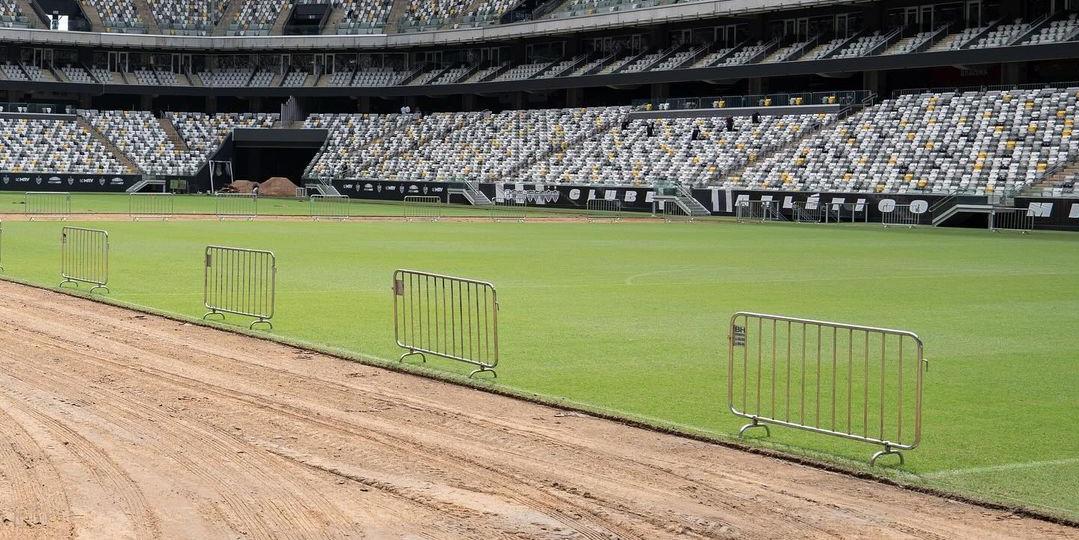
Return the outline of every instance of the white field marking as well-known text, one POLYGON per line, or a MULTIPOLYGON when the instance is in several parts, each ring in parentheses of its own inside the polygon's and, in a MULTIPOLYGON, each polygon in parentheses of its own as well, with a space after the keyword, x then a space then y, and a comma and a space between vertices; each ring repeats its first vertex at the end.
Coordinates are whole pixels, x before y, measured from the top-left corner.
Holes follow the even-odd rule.
POLYGON ((954 469, 935 472, 919 475, 923 478, 938 478, 1007 471, 1020 470, 1079 463, 1079 457, 1054 460, 1027 462, 1019 462, 992 466, 961 469, 954 469))
POLYGON ((633 285, 635 280, 642 278, 658 275, 682 272, 696 269, 699 267, 694 267, 682 267, 678 268, 645 272, 630 276, 624 280, 624 285, 633 285))

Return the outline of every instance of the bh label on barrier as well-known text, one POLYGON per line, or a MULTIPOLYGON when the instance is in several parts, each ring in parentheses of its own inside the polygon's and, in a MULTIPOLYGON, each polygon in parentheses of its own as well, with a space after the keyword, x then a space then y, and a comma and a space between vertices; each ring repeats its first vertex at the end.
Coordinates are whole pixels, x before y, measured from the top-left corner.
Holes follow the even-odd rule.
POLYGON ((737 326, 737 325, 733 327, 732 340, 733 345, 737 347, 744 347, 746 343, 746 331, 744 326, 737 326))

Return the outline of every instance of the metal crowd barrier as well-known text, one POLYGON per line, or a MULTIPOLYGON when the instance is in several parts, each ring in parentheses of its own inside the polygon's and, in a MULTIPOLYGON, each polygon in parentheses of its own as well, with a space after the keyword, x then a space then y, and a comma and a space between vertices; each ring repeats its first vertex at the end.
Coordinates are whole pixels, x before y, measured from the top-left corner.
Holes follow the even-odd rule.
POLYGON ((441 198, 436 196, 406 196, 404 199, 403 209, 404 217, 407 221, 426 220, 433 221, 439 221, 442 217, 442 212, 443 206, 441 198))
POLYGON ((745 200, 739 201, 735 208, 736 220, 739 223, 777 221, 787 221, 780 209, 780 201, 753 201, 745 200))
POLYGON ((47 217, 53 217, 64 220, 71 214, 71 194, 68 192, 26 192, 24 196, 24 209, 26 214, 30 216, 30 221, 34 220, 36 216, 47 217))
POLYGON ((312 194, 309 199, 309 208, 310 216, 316 221, 324 219, 333 220, 347 220, 351 215, 351 198, 345 195, 332 195, 312 194))
POLYGON ((215 215, 220 220, 231 218, 237 218, 251 220, 258 216, 258 197, 253 194, 245 193, 214 193, 215 205, 215 215))
POLYGON ((622 203, 620 200, 598 199, 589 199, 586 203, 586 208, 589 222, 605 221, 616 222, 622 220, 622 203))
POLYGON ((922 342, 916 334, 906 331, 739 311, 731 317, 728 338, 728 407, 733 414, 751 421, 740 430, 739 437, 751 428, 763 427, 770 436, 769 423, 884 446, 869 459, 872 466, 883 455, 897 455, 903 463, 902 450, 911 450, 918 446, 921 436, 922 391, 925 361, 922 342))
POLYGON ((694 216, 672 199, 666 199, 660 202, 660 209, 662 218, 666 222, 690 222, 694 221, 694 216))
POLYGON ((204 262, 204 306, 208 310, 203 319, 216 314, 223 320, 226 313, 256 318, 248 327, 263 323, 273 329, 271 321, 275 310, 276 260, 274 253, 269 251, 217 246, 206 246, 204 262))
POLYGON ((819 203, 810 209, 805 202, 795 202, 793 206, 794 222, 799 223, 837 223, 841 222, 841 212, 838 205, 833 205, 825 203, 819 203))
POLYGON ((496 289, 491 283, 469 279, 409 270, 397 270, 393 277, 395 339, 398 346, 407 350, 399 360, 415 355, 426 361, 425 355, 429 354, 459 361, 476 366, 469 376, 488 371, 497 377, 495 370, 499 360, 497 316, 499 308, 496 289))
POLYGON ((510 199, 504 200, 495 200, 493 205, 489 207, 490 216, 492 220, 496 222, 505 221, 513 221, 522 222, 526 221, 526 210, 528 207, 527 201, 510 199))
POLYGON ((174 206, 175 196, 171 193, 131 193, 129 196, 129 213, 133 221, 141 219, 157 219, 166 220, 173 215, 175 211, 174 206))
POLYGON ((832 205, 834 211, 838 222, 843 222, 856 223, 860 222, 868 224, 868 203, 841 203, 832 205))
POLYGON ((989 229, 994 232, 999 232, 1005 230, 1017 231, 1021 234, 1028 234, 1034 229, 1034 217, 1030 211, 1025 208, 1001 207, 992 210, 989 216, 989 229))
POLYGON ((915 228, 919 222, 919 214, 912 213, 910 205, 895 205, 891 212, 881 212, 881 223, 886 228, 892 226, 904 226, 910 228, 915 228))
POLYGON ((59 287, 63 287, 66 283, 73 283, 77 288, 80 282, 93 285, 89 292, 93 294, 94 290, 103 289, 106 293, 111 292, 107 286, 108 278, 109 237, 107 231, 75 227, 62 227, 60 252, 61 250, 60 272, 62 279, 59 287))

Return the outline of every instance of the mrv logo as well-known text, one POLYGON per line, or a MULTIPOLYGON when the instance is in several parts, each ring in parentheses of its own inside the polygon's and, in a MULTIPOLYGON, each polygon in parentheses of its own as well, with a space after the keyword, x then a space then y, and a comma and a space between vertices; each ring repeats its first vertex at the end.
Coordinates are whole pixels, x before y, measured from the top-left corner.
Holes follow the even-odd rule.
POLYGON ((502 192, 501 200, 506 201, 512 201, 517 203, 538 204, 552 204, 558 202, 561 196, 560 192, 554 189, 537 190, 515 189, 509 189, 502 192))

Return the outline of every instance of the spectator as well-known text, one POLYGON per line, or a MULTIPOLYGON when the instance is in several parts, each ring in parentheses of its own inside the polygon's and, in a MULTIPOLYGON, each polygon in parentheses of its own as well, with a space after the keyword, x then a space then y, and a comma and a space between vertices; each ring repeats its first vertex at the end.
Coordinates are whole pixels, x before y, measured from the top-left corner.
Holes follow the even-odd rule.
POLYGON ((700 136, 700 130, 699 126, 695 125, 691 133, 691 140, 694 141, 698 140, 700 136))
POLYGON ((761 123, 760 122, 760 115, 758 111, 754 111, 754 112, 752 116, 752 123, 757 124, 761 123))
POLYGON ((734 121, 732 116, 727 116, 726 119, 726 129, 729 133, 730 132, 734 131, 734 121))
POLYGON ((654 122, 650 121, 646 126, 646 136, 650 138, 655 136, 655 127, 654 122))

